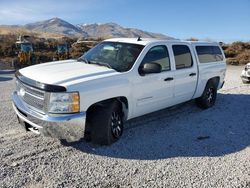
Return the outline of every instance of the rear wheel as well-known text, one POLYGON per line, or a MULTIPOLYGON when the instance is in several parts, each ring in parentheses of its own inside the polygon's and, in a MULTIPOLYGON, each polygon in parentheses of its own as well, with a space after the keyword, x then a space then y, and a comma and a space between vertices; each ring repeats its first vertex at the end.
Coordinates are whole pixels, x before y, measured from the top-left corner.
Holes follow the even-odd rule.
POLYGON ((113 101, 108 103, 103 106, 98 106, 92 111, 90 121, 89 119, 90 126, 89 124, 90 130, 90 138, 93 143, 103 145, 109 145, 115 142, 122 136, 123 130, 123 115, 121 106, 120 102, 116 101, 113 101))
POLYGON ((215 103, 217 95, 217 84, 213 83, 215 82, 209 81, 207 84, 203 93, 202 96, 196 99, 196 103, 200 108, 205 109, 212 107, 215 103))

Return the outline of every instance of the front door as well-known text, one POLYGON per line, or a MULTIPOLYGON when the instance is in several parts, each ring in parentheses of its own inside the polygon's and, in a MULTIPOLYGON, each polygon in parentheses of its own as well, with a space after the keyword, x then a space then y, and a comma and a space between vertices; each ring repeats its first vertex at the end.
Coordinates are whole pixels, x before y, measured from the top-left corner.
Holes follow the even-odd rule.
POLYGON ((171 65, 168 51, 167 46, 163 45, 159 45, 151 48, 147 53, 142 61, 140 68, 146 63, 157 63, 161 65, 162 69, 161 73, 155 73, 142 75, 138 75, 139 78, 135 79, 134 84, 133 90, 134 106, 134 116, 138 116, 168 107, 173 103, 174 89, 174 72, 171 71, 171 65))

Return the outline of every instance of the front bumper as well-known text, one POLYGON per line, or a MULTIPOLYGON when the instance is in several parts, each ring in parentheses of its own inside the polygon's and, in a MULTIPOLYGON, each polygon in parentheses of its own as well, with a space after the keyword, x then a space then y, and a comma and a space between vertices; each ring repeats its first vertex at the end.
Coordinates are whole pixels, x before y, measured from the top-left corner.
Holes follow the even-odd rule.
POLYGON ((72 142, 77 141, 84 137, 85 126, 86 118, 86 113, 82 112, 76 114, 58 115, 42 114, 37 112, 19 98, 16 91, 12 93, 13 107, 18 117, 19 122, 28 130, 35 132, 33 133, 41 134, 45 136, 49 136, 67 140, 68 142, 72 142))

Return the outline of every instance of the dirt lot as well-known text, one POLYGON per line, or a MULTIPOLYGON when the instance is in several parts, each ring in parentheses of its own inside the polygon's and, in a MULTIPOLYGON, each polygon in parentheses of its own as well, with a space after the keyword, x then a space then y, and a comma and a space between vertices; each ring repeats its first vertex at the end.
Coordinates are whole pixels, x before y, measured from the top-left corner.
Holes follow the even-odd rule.
POLYGON ((0 71, 0 187, 131 187, 250 187, 250 85, 243 85, 239 76, 243 67, 228 67, 225 87, 219 91, 217 103, 213 108, 203 111, 196 107, 193 100, 174 108, 164 110, 138 118, 127 123, 125 132, 121 140, 109 147, 99 147, 86 143, 76 143, 71 145, 63 144, 55 139, 38 136, 31 133, 26 133, 17 122, 16 117, 12 109, 10 95, 14 88, 13 72, 5 71, 0 71))

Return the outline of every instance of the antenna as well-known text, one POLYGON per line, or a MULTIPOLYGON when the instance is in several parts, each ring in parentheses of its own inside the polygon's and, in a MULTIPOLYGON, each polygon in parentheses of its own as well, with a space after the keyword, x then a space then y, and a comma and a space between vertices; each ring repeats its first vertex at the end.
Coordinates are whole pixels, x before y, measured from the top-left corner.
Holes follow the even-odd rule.
POLYGON ((137 39, 137 41, 142 41, 141 37, 139 36, 137 39))

